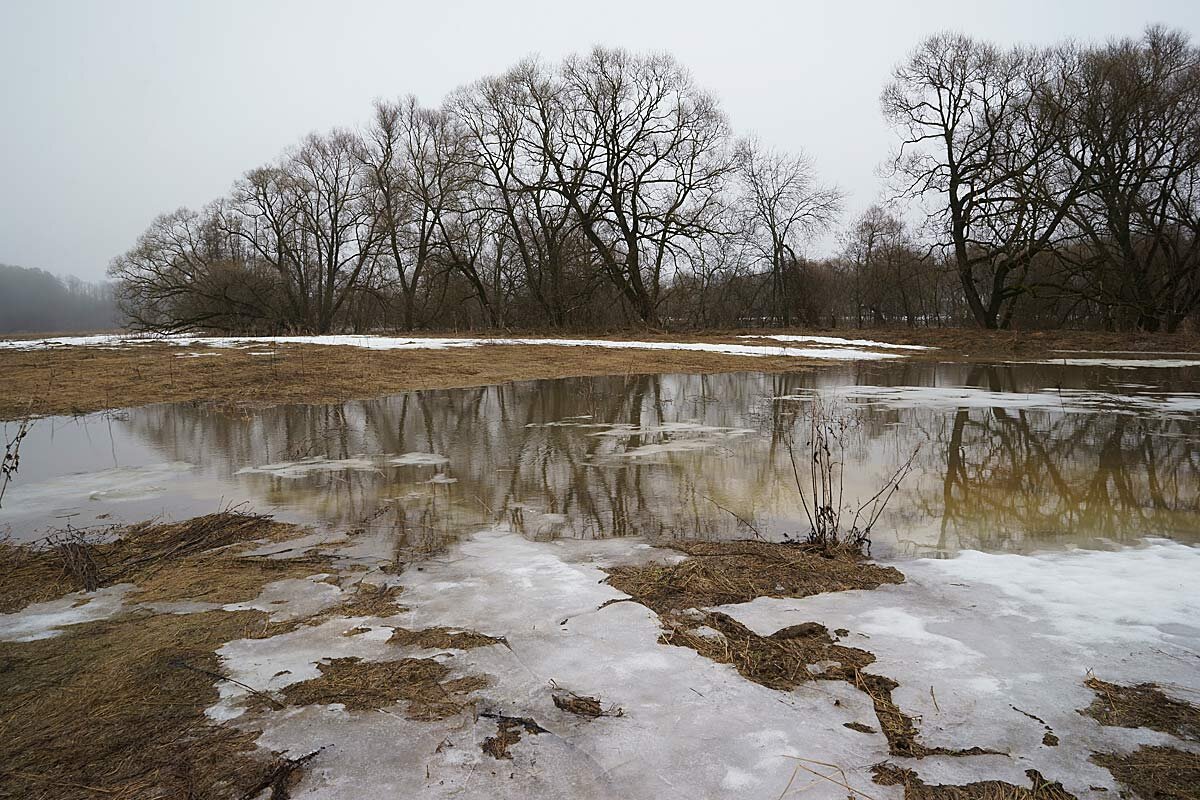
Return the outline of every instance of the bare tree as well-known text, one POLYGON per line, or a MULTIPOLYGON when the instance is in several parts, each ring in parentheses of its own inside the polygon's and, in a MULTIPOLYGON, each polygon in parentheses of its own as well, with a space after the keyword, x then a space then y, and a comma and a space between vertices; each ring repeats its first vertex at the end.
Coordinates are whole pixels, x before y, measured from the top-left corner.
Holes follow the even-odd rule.
POLYGON ((1140 40, 1123 39, 1078 54, 1078 65, 1062 90, 1078 100, 1060 139, 1061 152, 1080 172, 1088 175, 1087 189, 1070 209, 1070 219, 1077 237, 1077 245, 1060 253, 1067 279, 1055 284, 1061 289, 1098 304, 1116 325, 1130 324, 1144 331, 1173 330, 1200 305, 1200 49, 1192 46, 1186 33, 1151 27, 1140 40))
POLYGON ((989 328, 1007 327, 1016 301, 1027 290, 1024 281, 1034 257, 1051 245, 1074 198, 1082 188, 1083 176, 1057 163, 1056 136, 1069 111, 1061 102, 1046 102, 1054 88, 1050 69, 1053 54, 1018 48, 1005 51, 957 34, 939 34, 924 41, 896 70, 881 99, 884 115, 900 132, 901 143, 891 166, 903 196, 926 199, 937 245, 952 253, 968 306, 979 325, 989 328))
POLYGON ((797 252, 805 238, 828 229, 840 213, 842 194, 836 187, 819 185, 810 160, 803 154, 790 155, 764 149, 755 140, 749 139, 739 143, 737 150, 738 173, 743 185, 742 203, 747 217, 745 230, 761 257, 768 265, 775 313, 785 325, 792 325, 792 307, 787 301, 788 293, 784 284, 787 265, 799 263, 797 252))
POLYGON ((636 56, 624 51, 596 48, 586 56, 570 57, 563 65, 558 80, 539 87, 532 116, 537 138, 552 170, 552 184, 573 210, 581 230, 607 276, 644 324, 655 325, 665 279, 672 275, 689 242, 711 230, 720 213, 726 176, 733 168, 727 123, 715 100, 695 87, 686 71, 667 55, 636 56))

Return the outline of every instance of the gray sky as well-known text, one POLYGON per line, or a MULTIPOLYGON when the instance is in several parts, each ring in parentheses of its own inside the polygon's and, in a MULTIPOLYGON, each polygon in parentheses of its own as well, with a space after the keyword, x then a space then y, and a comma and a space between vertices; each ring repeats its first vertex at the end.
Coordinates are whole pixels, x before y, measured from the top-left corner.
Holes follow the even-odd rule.
POLYGON ((754 133, 772 147, 807 150, 823 176, 848 191, 847 218, 873 202, 881 190, 876 171, 893 138, 879 116, 877 97, 891 67, 929 33, 949 28, 1001 42, 1048 43, 1066 37, 1093 39, 1136 33, 1153 21, 1184 29, 1200 40, 1200 2, 1193 0, 978 2, 963 0, 891 2, 662 2, 658 0, 579 2, 429 0, 425 2, 117 1, 0 0, 0 261, 97 280, 112 257, 129 248, 155 215, 182 206, 198 206, 225 193, 239 174, 272 158, 309 131, 364 124, 373 98, 413 93, 425 104, 436 104, 449 89, 503 69, 532 52, 551 60, 596 44, 671 52, 720 98, 738 133, 754 133))

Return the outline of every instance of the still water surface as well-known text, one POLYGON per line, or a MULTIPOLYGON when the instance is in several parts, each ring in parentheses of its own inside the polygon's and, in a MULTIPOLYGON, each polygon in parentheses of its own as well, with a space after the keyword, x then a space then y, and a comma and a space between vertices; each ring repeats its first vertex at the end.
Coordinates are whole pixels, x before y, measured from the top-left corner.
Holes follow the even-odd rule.
POLYGON ((330 406, 280 406, 239 416, 192 404, 153 405, 114 413, 38 420, 23 446, 20 472, 0 507, 0 532, 26 541, 67 525, 81 527, 162 516, 180 519, 235 504, 405 547, 427 545, 495 520, 508 521, 530 537, 691 536, 731 537, 801 535, 808 529, 789 458, 789 441, 802 448, 814 399, 850 420, 845 457, 846 500, 869 497, 918 447, 915 466, 874 531, 875 554, 884 558, 948 554, 964 549, 1020 552, 1068 546, 1105 547, 1151 535, 1200 542, 1200 374, 1188 369, 1114 369, 1028 365, 977 365, 888 362, 853 364, 794 374, 673 375, 567 379, 409 393, 330 406))

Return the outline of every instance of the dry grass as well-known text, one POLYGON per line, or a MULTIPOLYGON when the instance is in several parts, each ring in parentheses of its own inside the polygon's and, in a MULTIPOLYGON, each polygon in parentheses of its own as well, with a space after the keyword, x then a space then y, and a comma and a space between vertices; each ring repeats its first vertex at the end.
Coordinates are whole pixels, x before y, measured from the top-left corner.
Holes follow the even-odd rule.
MULTIPOLYGON (((286 705, 342 704, 350 711, 382 709, 397 703, 404 703, 404 715, 411 719, 424 721, 442 719, 457 714, 473 702, 468 695, 487 686, 489 680, 480 674, 449 679, 451 668, 436 660, 409 658, 392 661, 370 662, 351 657, 334 659, 328 663, 318 665, 321 676, 290 685, 278 692, 286 705)), ((262 699, 256 696, 250 704, 261 708, 262 699)))
POLYGON ((401 586, 384 586, 367 583, 359 583, 353 594, 335 610, 338 615, 352 617, 382 617, 394 615, 408 610, 399 604, 395 601, 404 590, 401 586))
POLYGON ((1143 684, 1135 686, 1124 686, 1104 681, 1090 675, 1084 682, 1097 695, 1092 704, 1079 712, 1098 721, 1101 725, 1130 728, 1146 728, 1174 735, 1185 740, 1200 741, 1200 709, 1188 703, 1170 698, 1153 684, 1143 684))
POLYGON ((276 356, 251 356, 243 349, 203 349, 220 355, 200 358, 176 358, 190 349, 164 345, 145 345, 123 351, 78 347, 24 352, 0 349, 0 374, 5 375, 5 392, 0 395, 0 419, 17 419, 27 414, 73 414, 159 402, 200 401, 233 410, 290 403, 330 403, 421 389, 468 387, 531 379, 629 374, 730 372, 743 370, 798 371, 814 362, 788 357, 761 358, 694 352, 523 346, 505 346, 428 350, 373 351, 351 346, 275 345, 276 356))
POLYGON ((188 615, 132 615, 75 626, 58 637, 25 643, 0 643, 0 797, 27 800, 106 797, 121 800, 236 798, 255 787, 272 788, 274 798, 285 797, 291 774, 288 763, 254 747, 255 733, 209 724, 202 712, 219 698, 211 673, 219 669, 214 651, 227 640, 273 634, 264 614, 257 612, 211 612, 188 615))
POLYGON ((427 649, 450 650, 464 650, 507 643, 503 637, 492 637, 473 631, 440 627, 435 627, 417 630, 396 628, 388 641, 392 644, 427 649))
POLYGON ((675 564, 616 567, 609 569, 608 583, 659 613, 689 608, 702 608, 749 601, 757 597, 802 597, 820 593, 858 589, 873 589, 885 583, 902 583, 903 575, 895 568, 878 566, 848 553, 830 558, 803 545, 748 541, 726 542, 680 541, 662 545, 686 554, 688 558, 675 564))
POLYGON ((28 546, 0 543, 0 557, 5 565, 4 581, 0 582, 0 612, 11 613, 31 603, 53 599, 74 591, 88 591, 126 581, 138 585, 130 599, 145 602, 192 600, 227 603, 253 599, 265 583, 289 577, 300 577, 321 571, 325 564, 317 558, 271 559, 239 556, 237 546, 262 540, 282 540, 304 533, 298 526, 276 522, 269 517, 230 510, 174 523, 142 523, 115 532, 117 538, 56 535, 28 546))
POLYGON ((1143 800, 1198 800, 1200 796, 1200 754, 1162 746, 1141 746, 1136 751, 1126 754, 1094 754, 1090 760, 1109 770, 1117 780, 1129 788, 1143 800))
MULTIPOLYGON (((17 419, 29 411, 35 414, 68 414, 170 401, 202 401, 235 408, 292 403, 328 403, 417 389, 477 386, 516 380, 622 374, 707 373, 749 370, 773 372, 796 371, 815 363, 792 357, 759 358, 694 352, 524 346, 503 346, 445 350, 371 351, 353 347, 306 345, 269 345, 275 356, 250 356, 247 349, 204 350, 220 355, 203 358, 175 358, 189 349, 165 345, 143 345, 123 350, 76 347, 34 351, 0 350, 0 373, 5 376, 6 390, 0 397, 0 419, 17 419)), ((1193 334, 1161 335, 1078 332, 992 332, 969 329, 857 330, 815 331, 815 333, 940 347, 939 351, 907 353, 909 359, 979 360, 1050 356, 1053 349, 1180 351, 1200 352, 1200 336, 1193 334)), ((676 334, 639 331, 606 338, 630 340, 756 343, 736 338, 747 330, 676 334)), ((811 333, 775 329, 761 333, 811 333)))
POLYGON ((877 765, 873 768, 874 780, 877 784, 888 786, 903 785, 905 800, 1075 800, 1075 796, 1065 790, 1060 783, 1047 781, 1036 769, 1025 770, 1031 784, 1028 788, 997 780, 984 781, 961 785, 930 785, 923 782, 913 771, 887 763, 877 765))

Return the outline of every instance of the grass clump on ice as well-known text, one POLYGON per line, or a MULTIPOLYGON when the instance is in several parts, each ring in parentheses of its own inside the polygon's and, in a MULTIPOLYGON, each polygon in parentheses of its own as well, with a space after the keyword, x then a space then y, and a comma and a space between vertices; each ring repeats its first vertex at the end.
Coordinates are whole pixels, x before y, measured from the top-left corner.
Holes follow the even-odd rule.
MULTIPOLYGON (((319 677, 291 684, 278 692, 286 705, 298 706, 324 704, 341 704, 351 711, 382 709, 397 703, 404 703, 404 716, 414 720, 429 721, 453 716, 472 704, 471 693, 486 687, 490 683, 484 675, 471 675, 451 679, 451 668, 438 660, 427 658, 408 658, 390 661, 366 661, 349 656, 318 665, 319 677)), ((252 704, 261 705, 261 698, 255 695, 252 704)))
POLYGON ((823 625, 813 622, 790 626, 767 636, 760 636, 725 613, 708 612, 661 616, 667 629, 660 639, 663 644, 687 647, 716 662, 731 664, 744 678, 769 688, 785 691, 814 680, 842 680, 868 694, 892 755, 917 758, 933 755, 972 755, 990 752, 977 747, 958 749, 925 746, 921 741, 913 718, 903 713, 891 697, 898 684, 888 677, 865 672, 864 668, 875 661, 874 655, 863 649, 838 644, 823 625))
POLYGON ((609 569, 608 583, 658 613, 689 608, 701 608, 749 601, 757 597, 802 597, 815 594, 853 589, 873 589, 885 583, 902 583, 905 577, 898 570, 871 563, 849 549, 831 556, 817 548, 798 543, 779 543, 745 540, 741 541, 677 541, 662 545, 689 556, 678 563, 614 567, 609 569))
POLYGON ((1096 695, 1095 700, 1081 713, 1098 721, 1101 725, 1131 728, 1146 728, 1170 734, 1186 740, 1200 741, 1200 709, 1186 702, 1170 698, 1153 684, 1142 684, 1135 686, 1124 686, 1104 681, 1090 675, 1084 682, 1096 695))
POLYGON ((1144 800, 1197 800, 1200 796, 1200 753, 1192 752, 1164 746, 1143 746, 1130 753, 1093 754, 1091 760, 1110 771, 1116 779, 1144 800))
MULTIPOLYGON (((1103 725, 1127 728, 1145 728, 1169 734, 1186 741, 1200 742, 1200 709, 1189 703, 1169 697, 1156 685, 1149 683, 1132 686, 1119 685, 1090 676, 1084 682, 1096 695, 1094 701, 1080 712, 1103 725)), ((1109 770, 1115 778, 1145 800, 1200 800, 1200 753, 1171 747, 1143 745, 1133 752, 1093 754, 1091 760, 1109 770)))

